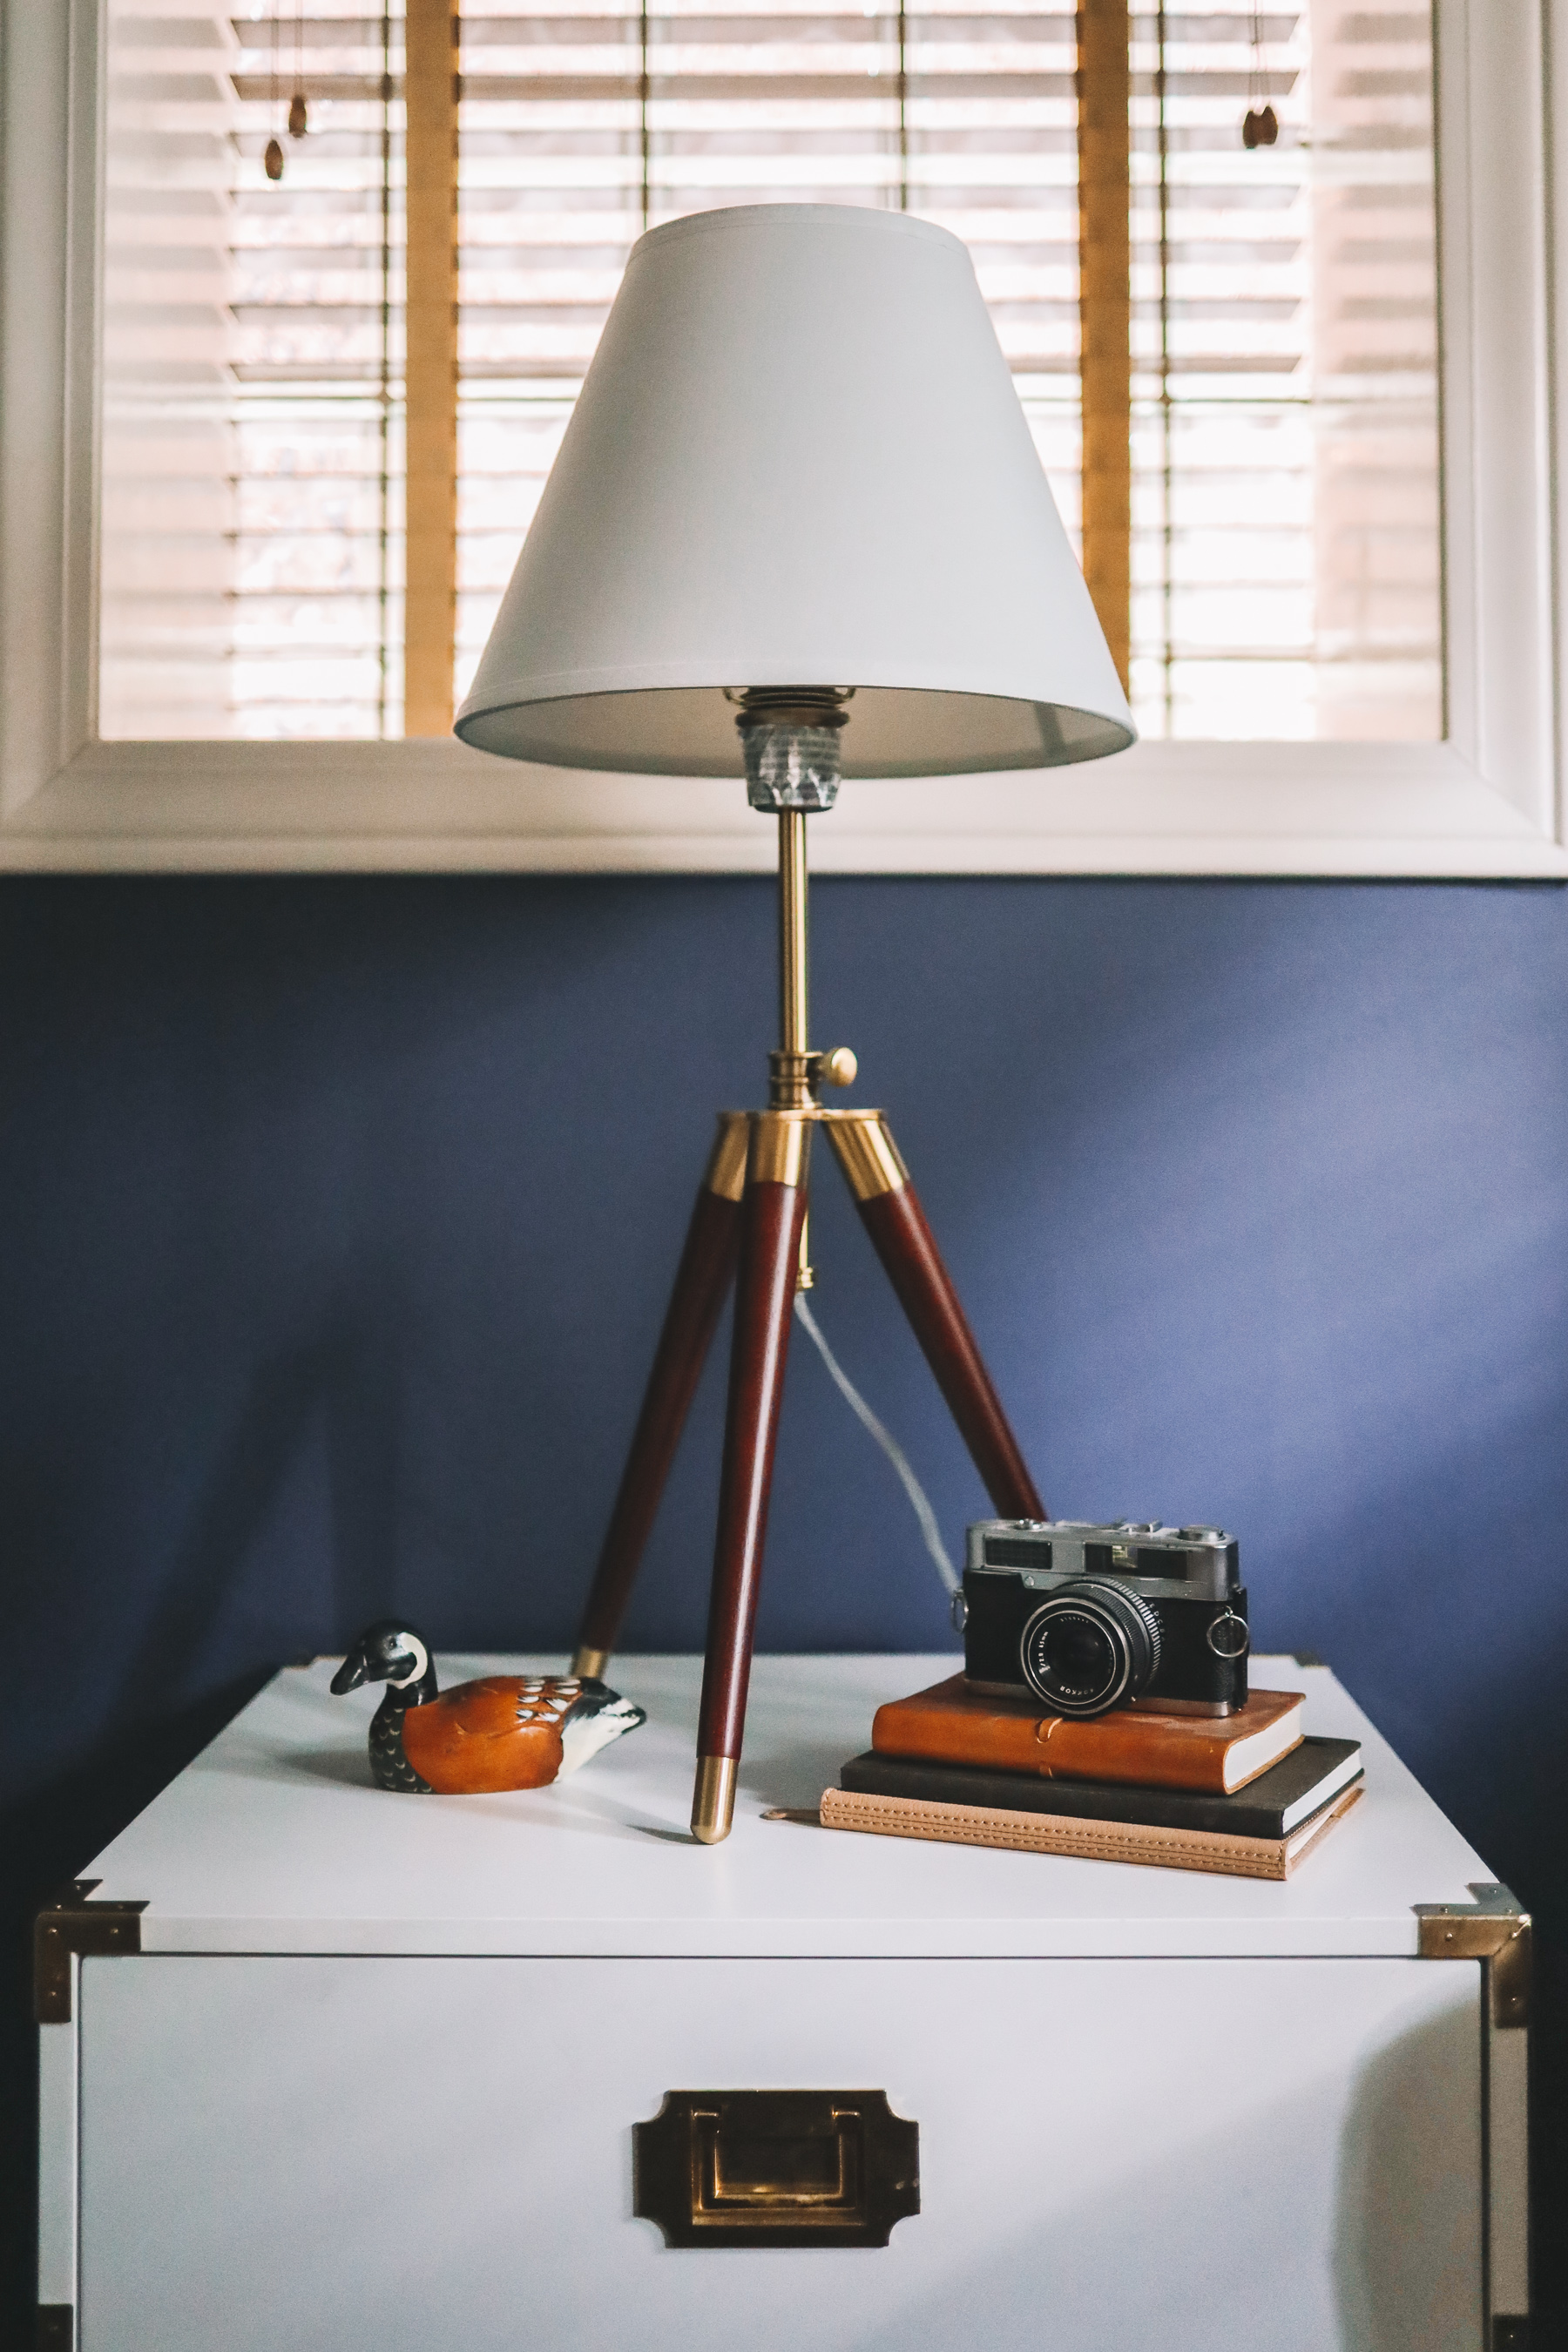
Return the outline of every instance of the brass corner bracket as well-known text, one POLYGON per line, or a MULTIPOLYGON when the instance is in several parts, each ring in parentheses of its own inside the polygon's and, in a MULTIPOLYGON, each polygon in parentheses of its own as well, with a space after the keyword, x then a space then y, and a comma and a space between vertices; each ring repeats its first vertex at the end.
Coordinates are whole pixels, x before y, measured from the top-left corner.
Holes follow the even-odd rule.
POLYGON ((40 1909, 35 1921, 34 1971, 36 2018, 39 2024, 71 2022, 71 1957, 127 1955, 141 1952, 141 1915, 147 1907, 145 1901, 89 1903, 89 1898, 99 1880, 74 1880, 40 1909))
POLYGON ((1415 1905, 1418 1926, 1418 1957, 1432 1958, 1478 1958, 1483 1963, 1490 2022, 1495 2029, 1527 2028, 1530 2024, 1532 1921, 1510 1892, 1498 1882, 1471 1884, 1475 1906, 1415 1905))

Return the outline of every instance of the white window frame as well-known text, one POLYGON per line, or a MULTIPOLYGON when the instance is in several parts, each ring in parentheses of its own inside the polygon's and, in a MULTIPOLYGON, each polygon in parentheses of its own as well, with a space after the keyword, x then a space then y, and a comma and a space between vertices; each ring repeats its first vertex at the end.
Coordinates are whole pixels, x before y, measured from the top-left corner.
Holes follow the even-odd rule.
MULTIPOLYGON (((1437 744, 1143 743, 1119 758, 1033 776, 853 783, 812 841, 817 867, 840 872, 1566 877, 1562 617, 1568 546, 1557 488, 1568 453, 1568 163, 1553 152, 1552 124, 1568 137, 1568 0, 1436 0, 1447 740, 1437 744)), ((301 870, 746 871, 772 865, 773 828, 756 823, 738 785, 578 774, 521 767, 446 742, 101 742, 95 738, 98 380, 102 107, 102 0, 5 0, 0 224, 0 871, 301 870)))

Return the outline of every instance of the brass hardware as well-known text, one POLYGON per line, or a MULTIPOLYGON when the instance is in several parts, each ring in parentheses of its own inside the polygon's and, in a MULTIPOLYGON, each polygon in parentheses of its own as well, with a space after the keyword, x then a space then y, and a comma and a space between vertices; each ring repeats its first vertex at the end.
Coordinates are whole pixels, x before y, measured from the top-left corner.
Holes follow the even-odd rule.
POLYGON ((797 1293, 815 1288, 815 1272, 809 1259, 809 1214, 803 1218, 795 1285, 797 1293))
POLYGON ((858 1202, 901 1189, 909 1183, 909 1174, 879 1110, 853 1110, 822 1114, 832 1147, 858 1202))
POLYGON ((729 1835, 732 1821, 738 1759, 719 1756, 699 1756, 690 1825, 695 1840, 706 1845, 717 1844, 729 1835))
POLYGON ((805 1109, 814 1107, 814 1065, 817 1057, 808 1053, 795 1053, 774 1049, 769 1053, 769 1100, 771 1108, 805 1109))
POLYGON ((851 1049, 843 1046, 827 1053, 773 1050, 769 1053, 770 1106, 775 1108, 810 1109, 816 1107, 818 1094, 824 1087, 844 1087, 853 1084, 858 1073, 858 1060, 851 1049))
POLYGON ((39 1911, 35 1921, 34 1971, 36 2017, 38 2023, 68 2023, 72 2020, 70 1957, 134 1955, 141 1951, 140 1915, 147 1908, 145 1902, 89 1903, 87 1899, 99 1880, 76 1880, 39 1911))
POLYGON ((1475 1906, 1415 1905, 1418 1926, 1418 1956, 1429 1958, 1479 1958, 1483 1962, 1488 2013, 1494 2029, 1528 2028, 1530 2022, 1532 1922, 1507 1888, 1496 1883, 1472 1885, 1475 1906))
POLYGON ((807 1112, 770 1110, 752 1116, 747 1181, 752 1183, 773 1182, 797 1188, 805 1182, 808 1166, 812 1118, 807 1112))
POLYGON ((799 809, 781 811, 779 815, 780 1042, 783 1054, 805 1055, 807 1052, 807 885, 805 814, 799 809))
POLYGON ((607 1651, 584 1645, 577 1648, 573 1656, 570 1670, 571 1676, 584 1680, 597 1680, 602 1678, 609 1655, 607 1651))
POLYGON ((634 2126, 634 2213, 657 2222, 668 2247, 886 2246, 897 2221, 920 2210, 919 2124, 892 2114, 884 2091, 668 2091, 658 2116, 634 2126))
POLYGON ((47 2305, 37 2307, 37 2352, 74 2352, 75 2333, 74 2321, 74 2306, 70 2305, 47 2305))
MULTIPOLYGON (((776 1109, 812 1109, 823 1084, 842 1087, 852 1083, 857 1073, 856 1057, 847 1047, 815 1054, 808 1046, 808 874, 805 803, 779 807, 778 830, 780 1044, 770 1055, 770 1107, 776 1109)), ((742 736, 749 719, 767 716, 783 724, 826 727, 829 735, 846 722, 840 689, 826 690, 806 698, 806 705, 795 709, 781 698, 783 690, 755 689, 743 696, 742 736)))
POLYGON ((719 1113, 719 1129, 703 1180, 704 1189, 719 1197, 738 1202, 743 1196, 749 1141, 749 1115, 738 1110, 719 1113))

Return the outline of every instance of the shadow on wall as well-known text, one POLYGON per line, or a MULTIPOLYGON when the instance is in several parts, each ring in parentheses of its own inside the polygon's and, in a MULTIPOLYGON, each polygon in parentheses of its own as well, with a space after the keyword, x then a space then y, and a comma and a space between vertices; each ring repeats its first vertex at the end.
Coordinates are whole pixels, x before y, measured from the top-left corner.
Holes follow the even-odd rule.
POLYGON ((397 1470, 403 1401, 397 1339, 373 1299, 344 1304, 314 1343, 285 1351, 258 1366, 217 1459, 210 1467, 129 1664, 121 1705, 133 1711, 137 1695, 159 1683, 183 1690, 196 1678, 227 1613, 229 1580, 247 1559, 276 1512, 303 1451, 314 1440, 321 1446, 325 1476, 331 1622, 353 1626, 382 1612, 392 1587, 399 1498, 397 1470))

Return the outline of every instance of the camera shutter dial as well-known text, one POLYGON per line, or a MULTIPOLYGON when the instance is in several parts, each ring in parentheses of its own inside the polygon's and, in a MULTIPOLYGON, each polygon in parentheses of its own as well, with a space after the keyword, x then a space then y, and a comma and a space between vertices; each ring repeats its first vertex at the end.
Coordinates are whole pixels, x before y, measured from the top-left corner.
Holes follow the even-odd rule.
POLYGON ((1070 1717, 1093 1717, 1139 1695, 1149 1686, 1158 1670, 1162 1647, 1158 1617, 1142 1598, 1112 1582, 1085 1578, 1047 1601, 1026 1620, 1020 1640, 1021 1664, 1026 1683, 1055 1712, 1070 1717))

